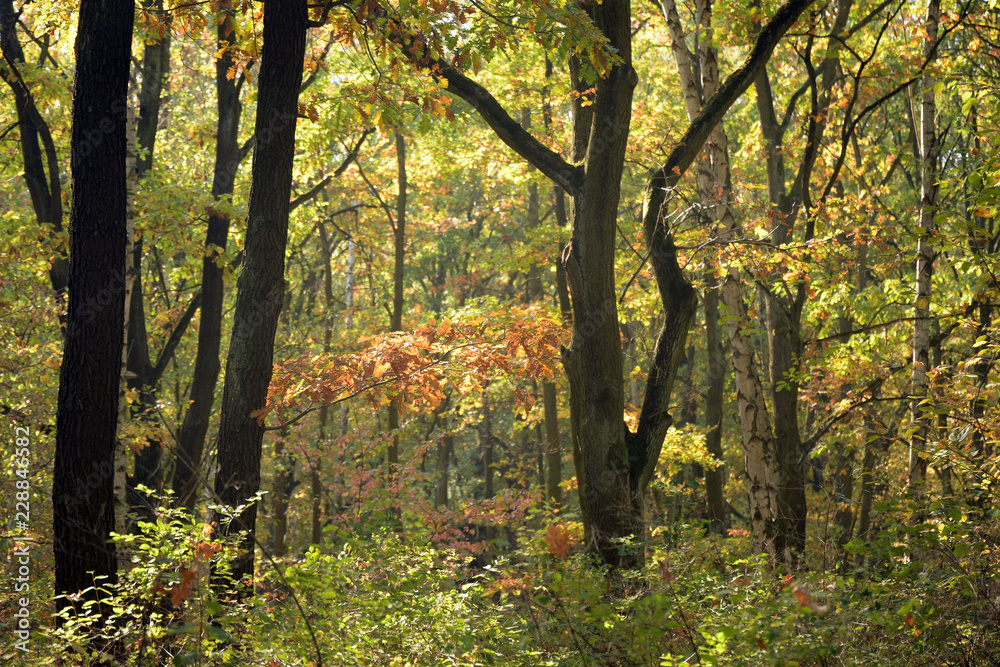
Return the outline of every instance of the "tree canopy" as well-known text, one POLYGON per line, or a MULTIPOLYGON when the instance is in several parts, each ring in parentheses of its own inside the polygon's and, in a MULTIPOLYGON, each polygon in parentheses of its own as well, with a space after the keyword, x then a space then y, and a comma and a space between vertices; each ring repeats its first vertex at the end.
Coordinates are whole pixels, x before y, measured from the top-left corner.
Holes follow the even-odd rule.
POLYGON ((4 657, 30 664, 512 664, 851 664, 990 665, 999 658, 1000 396, 997 379, 1000 234, 996 221, 1000 183, 1000 29, 994 0, 717 2, 362 0, 115 4, 110 0, 0 0, 0 409, 6 422, 2 591, 4 657))

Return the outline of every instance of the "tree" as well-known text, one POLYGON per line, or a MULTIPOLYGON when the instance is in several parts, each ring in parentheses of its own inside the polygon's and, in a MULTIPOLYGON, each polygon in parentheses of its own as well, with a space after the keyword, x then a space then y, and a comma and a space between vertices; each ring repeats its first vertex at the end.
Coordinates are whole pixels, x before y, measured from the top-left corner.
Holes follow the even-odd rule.
MULTIPOLYGON (((248 502, 259 491, 263 418, 257 418, 266 405, 268 386, 271 379, 275 331, 285 289, 284 269, 295 140, 298 95, 301 84, 308 11, 304 0, 272 0, 265 4, 262 58, 260 75, 251 189, 243 263, 237 285, 236 308, 225 377, 218 449, 219 468, 214 487, 221 502, 234 509, 248 502)), ((253 574, 257 507, 253 504, 218 529, 226 535, 247 531, 241 543, 242 552, 233 565, 232 575, 236 581, 253 574)))
MULTIPOLYGON (((934 253, 931 237, 935 227, 938 170, 937 165, 939 148, 936 133, 935 75, 927 71, 920 81, 920 111, 919 116, 920 200, 918 228, 917 254, 915 262, 915 290, 912 361, 913 398, 911 408, 912 434, 910 438, 908 486, 912 494, 923 495, 926 480, 928 448, 931 432, 930 419, 926 412, 923 402, 927 396, 928 374, 931 368, 930 349, 931 320, 930 307, 934 253)), ((925 24, 924 58, 930 60, 937 48, 939 23, 941 10, 938 0, 928 0, 925 24)))
MULTIPOLYGON (((631 14, 628 2, 584 3, 583 8, 611 51, 602 53, 606 65, 597 78, 591 105, 585 105, 581 94, 574 104, 572 151, 568 161, 536 140, 516 122, 487 90, 433 54, 426 38, 415 36, 399 18, 380 8, 371 11, 362 21, 384 31, 412 63, 429 69, 455 95, 470 103, 504 142, 572 196, 573 235, 562 255, 572 298, 574 325, 572 344, 561 354, 570 384, 571 429, 587 548, 605 563, 617 567, 633 567, 643 562, 643 547, 622 549, 621 540, 644 539, 644 496, 671 420, 668 411, 672 387, 697 299, 677 262, 676 249, 664 210, 668 192, 695 159, 708 136, 728 108, 760 72, 778 41, 811 0, 793 0, 781 6, 761 32, 745 63, 730 76, 688 128, 666 162, 648 177, 643 208, 644 233, 666 320, 656 343, 637 430, 632 433, 624 422, 623 372, 614 280, 614 253, 621 181, 636 75, 631 62, 631 14)), ((581 60, 573 57, 570 64, 574 91, 586 93, 581 60)))
MULTIPOLYGON (((25 64, 25 56, 17 35, 16 24, 19 13, 15 13, 12 0, 0 0, 0 48, 4 61, 0 74, 13 92, 20 131, 20 140, 25 179, 38 223, 48 227, 50 235, 58 244, 58 238, 63 232, 63 210, 58 157, 48 124, 40 114, 34 98, 19 70, 25 64)), ((52 288, 60 299, 67 286, 68 260, 62 251, 57 250, 52 260, 49 275, 52 288)))
POLYGON ((77 607, 82 610, 82 600, 100 597, 95 587, 116 582, 115 546, 108 541, 114 528, 113 471, 123 327, 126 232, 126 99, 134 9, 132 3, 119 0, 83 0, 80 9, 73 108, 71 169, 73 184, 70 224, 69 298, 64 352, 60 375, 53 485, 55 577, 55 590, 60 596, 85 592, 77 607))

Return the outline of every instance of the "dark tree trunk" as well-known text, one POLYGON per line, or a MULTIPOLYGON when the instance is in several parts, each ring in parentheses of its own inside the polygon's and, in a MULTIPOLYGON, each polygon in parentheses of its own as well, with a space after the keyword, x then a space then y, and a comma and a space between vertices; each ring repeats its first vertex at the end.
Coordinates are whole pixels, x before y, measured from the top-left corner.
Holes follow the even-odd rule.
MULTIPOLYGON (((127 370, 133 375, 128 381, 129 388, 137 392, 138 400, 130 407, 131 417, 150 422, 159 422, 156 413, 156 388, 159 378, 150 359, 143 299, 142 278, 143 243, 137 238, 132 255, 128 260, 133 281, 129 319, 127 370)), ((163 88, 169 68, 170 33, 168 24, 163 37, 145 45, 142 67, 142 83, 139 94, 139 115, 135 136, 137 147, 143 151, 135 157, 136 180, 141 180, 152 170, 163 88)), ((162 484, 162 442, 151 438, 136 455, 133 473, 127 479, 127 495, 129 508, 146 520, 153 520, 156 501, 137 489, 141 485, 159 492, 162 484)), ((162 0, 156 0, 146 5, 162 13, 162 0)))
MULTIPOLYGON (((393 221, 394 243, 393 302, 390 327, 391 331, 402 331, 402 315, 404 304, 404 295, 403 290, 405 274, 405 233, 407 198, 407 184, 405 142, 402 133, 398 131, 395 134, 395 144, 397 157, 397 188, 396 215, 393 221)), ((399 415, 398 406, 393 402, 388 405, 388 428, 391 433, 391 439, 387 453, 388 472, 392 472, 399 462, 399 415)))
POLYGON ((484 389, 482 397, 482 419, 479 426, 480 454, 481 458, 483 479, 483 499, 491 499, 495 497, 494 480, 494 437, 492 429, 492 418, 489 400, 488 389, 484 389))
POLYGON ((454 436, 449 432, 443 436, 438 445, 437 457, 436 476, 435 507, 447 506, 449 502, 448 486, 449 486, 449 466, 453 448, 454 436))
POLYGON ((292 481, 291 462, 284 453, 287 428, 282 428, 280 437, 274 443, 275 469, 273 500, 274 524, 273 533, 274 541, 273 556, 278 557, 284 556, 286 552, 286 543, 288 496, 289 488, 292 481))
MULTIPOLYGON (((333 250, 333 243, 322 220, 317 222, 324 256, 323 269, 324 301, 324 337, 323 352, 328 355, 331 350, 333 327, 332 315, 334 306, 331 258, 333 250)), ((320 544, 322 536, 321 516, 322 512, 322 456, 317 456, 310 461, 311 473, 311 544, 320 544)), ((319 421, 319 434, 320 446, 325 448, 329 441, 329 418, 330 406, 325 405, 320 408, 319 421)), ((354 267, 349 267, 350 272, 354 267)))
POLYGON ((855 519, 852 500, 854 484, 853 479, 855 460, 855 449, 839 441, 835 446, 837 451, 835 478, 835 494, 834 498, 837 505, 834 521, 838 528, 837 544, 842 571, 847 570, 848 558, 844 552, 845 545, 851 540, 855 519))
POLYGON ((704 479, 709 533, 724 535, 729 526, 728 508, 724 495, 725 478, 724 455, 722 447, 722 432, 724 392, 726 378, 724 358, 719 321, 719 298, 717 282, 713 279, 707 286, 704 299, 704 307, 708 364, 708 385, 705 398, 706 450, 721 465, 713 470, 706 469, 704 479))
MULTIPOLYGON (((255 129, 256 138, 243 265, 238 281, 234 325, 226 367, 218 448, 219 468, 214 486, 220 501, 232 509, 245 503, 259 491, 263 421, 252 414, 265 407, 272 370, 275 331, 284 293, 284 266, 293 165, 298 92, 301 85, 308 12, 304 0, 269 0, 264 7, 263 48, 255 129)), ((236 582, 253 574, 257 506, 253 504, 231 521, 223 522, 218 529, 228 535, 246 530, 240 553, 233 564, 232 576, 236 582)))
MULTIPOLYGON (((142 151, 137 157, 136 168, 139 180, 151 171, 158 127, 163 89, 169 70, 169 57, 171 41, 170 14, 166 12, 163 37, 145 44, 142 65, 142 84, 139 97, 139 116, 136 130, 138 146, 142 151)), ((158 14, 164 14, 163 0, 151 0, 146 3, 146 7, 158 14)))
MULTIPOLYGON (((172 485, 175 496, 175 506, 191 509, 195 501, 198 485, 204 482, 199 471, 220 369, 220 352, 224 295, 224 268, 219 265, 219 255, 226 250, 230 221, 227 213, 212 208, 210 212, 205 242, 206 246, 202 269, 202 297, 196 354, 190 392, 190 403, 177 434, 178 447, 172 485)), ((227 45, 235 41, 230 0, 221 0, 219 10, 224 17, 217 27, 217 45, 223 51, 216 63, 216 81, 218 125, 212 194, 215 201, 226 202, 234 190, 235 178, 243 153, 237 143, 241 112, 237 77, 230 79, 227 74, 235 64, 227 45)))
MULTIPOLYGON (((126 94, 130 62, 134 4, 120 0, 83 0, 80 7, 72 117, 71 166, 73 185, 70 232, 69 307, 58 398, 55 459, 52 490, 56 595, 71 594, 99 585, 113 584, 117 580, 115 549, 109 538, 114 526, 113 471, 123 333, 125 253, 126 243, 126 94)), ((96 598, 92 588, 82 599, 96 598)))
POLYGON ((558 400, 555 383, 549 382, 543 382, 543 399, 545 430, 545 456, 547 472, 546 479, 546 494, 553 508, 559 508, 562 504, 562 452, 558 426, 558 400))

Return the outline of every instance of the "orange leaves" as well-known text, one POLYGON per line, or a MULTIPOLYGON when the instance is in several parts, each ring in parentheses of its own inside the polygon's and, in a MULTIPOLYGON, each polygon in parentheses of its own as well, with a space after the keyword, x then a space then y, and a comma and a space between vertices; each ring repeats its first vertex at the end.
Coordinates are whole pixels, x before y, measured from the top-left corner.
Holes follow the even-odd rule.
POLYGON ((189 569, 185 569, 180 574, 181 580, 179 585, 174 587, 171 592, 171 604, 178 609, 189 596, 191 587, 197 578, 197 573, 189 569))
POLYGON ((566 559, 569 555, 569 532, 560 524, 549 525, 545 538, 547 546, 547 552, 561 559, 566 559))
POLYGON ((395 332, 363 339, 364 350, 333 355, 301 356, 277 367, 270 387, 268 407, 254 411, 253 416, 261 420, 272 410, 305 410, 334 403, 363 394, 372 404, 394 403, 401 411, 410 408, 433 409, 444 399, 444 387, 450 384, 464 393, 479 391, 493 378, 502 376, 535 379, 551 379, 554 375, 554 361, 564 333, 560 324, 536 310, 529 309, 476 315, 463 322, 450 321, 431 322, 408 332, 395 332))
POLYGON ((315 105, 311 105, 300 102, 297 103, 297 112, 300 117, 306 118, 315 123, 319 121, 319 114, 315 105))

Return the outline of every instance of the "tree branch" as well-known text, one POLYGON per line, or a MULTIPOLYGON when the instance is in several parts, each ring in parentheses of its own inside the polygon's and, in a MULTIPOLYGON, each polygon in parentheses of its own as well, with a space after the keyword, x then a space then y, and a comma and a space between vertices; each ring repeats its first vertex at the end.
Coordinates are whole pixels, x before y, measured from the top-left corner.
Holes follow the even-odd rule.
POLYGON ((375 2, 369 2, 367 6, 370 13, 356 18, 363 26, 383 31, 387 39, 396 45, 411 64, 422 69, 427 69, 434 78, 445 84, 449 92, 469 103, 482 117, 502 141, 532 165, 573 196, 578 196, 582 189, 585 174, 582 167, 571 164, 560 155, 540 142, 513 119, 486 88, 461 73, 448 63, 433 56, 427 39, 415 34, 402 20, 375 2))
POLYGON ((188 327, 195 313, 200 307, 203 295, 199 289, 192 299, 171 333, 151 370, 148 386, 152 387, 156 385, 161 377, 188 327))

